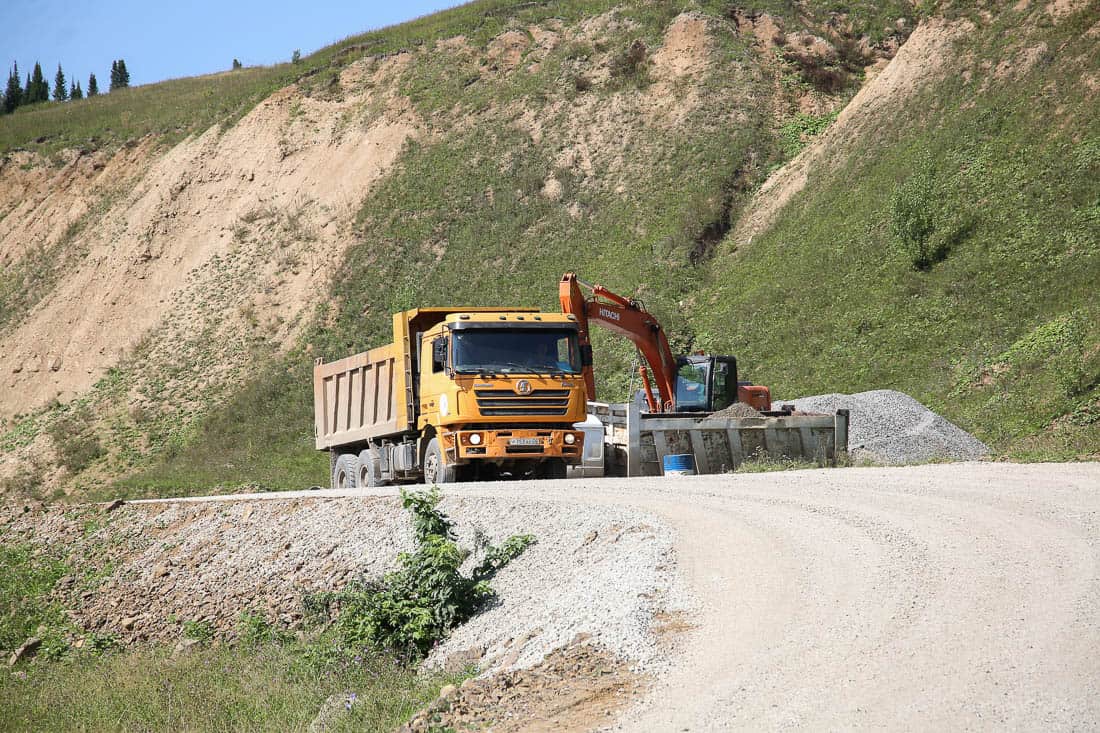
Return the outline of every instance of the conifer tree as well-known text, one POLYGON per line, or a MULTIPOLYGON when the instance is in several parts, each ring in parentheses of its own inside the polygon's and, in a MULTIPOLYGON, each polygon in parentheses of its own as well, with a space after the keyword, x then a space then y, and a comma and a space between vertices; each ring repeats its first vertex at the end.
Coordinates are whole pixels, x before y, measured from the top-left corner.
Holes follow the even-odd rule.
POLYGON ((66 85, 66 79, 60 64, 59 63, 55 79, 53 97, 55 101, 67 101, 69 97, 69 91, 66 85))
POLYGON ((111 80, 110 91, 117 89, 129 87, 130 76, 123 59, 119 59, 112 63, 111 80))
POLYGON ((36 62, 31 78, 28 84, 28 103, 33 104, 49 100, 49 91, 48 84, 44 78, 41 68, 40 63, 36 62))
POLYGON ((90 98, 98 95, 99 93, 98 86, 95 74, 91 73, 89 77, 88 83, 88 87, 87 96, 90 98))
POLYGON ((76 100, 83 99, 84 95, 79 82, 75 82, 71 84, 70 93, 70 100, 76 100))
POLYGON ((10 73, 3 100, 3 111, 7 113, 13 112, 23 101, 23 91, 20 82, 17 62, 10 73))

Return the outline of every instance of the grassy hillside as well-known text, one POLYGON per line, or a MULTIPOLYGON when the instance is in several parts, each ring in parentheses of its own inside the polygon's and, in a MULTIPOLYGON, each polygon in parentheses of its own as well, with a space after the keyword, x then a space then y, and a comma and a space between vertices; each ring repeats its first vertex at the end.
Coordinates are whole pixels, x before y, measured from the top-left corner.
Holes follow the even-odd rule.
POLYGON ((745 253, 726 252, 717 260, 696 321, 701 344, 735 352, 781 396, 892 387, 909 392, 972 431, 1009 457, 1066 459, 1100 452, 1100 149, 1100 128, 1096 92, 1100 60, 1095 53, 1099 10, 1095 5, 1053 26, 1040 8, 1003 11, 994 22, 967 35, 960 50, 966 65, 897 111, 893 123, 860 141, 856 155, 835 173, 816 176, 772 228, 745 253), (916 267, 894 230, 913 216, 931 223, 928 247, 944 249, 941 261, 916 267), (731 333, 730 322, 753 322, 752 332, 731 333), (989 72, 1001 61, 1007 62, 1001 74, 989 72))
MULTIPOLYGON (((301 77, 306 93, 322 92, 341 66, 362 55, 412 49, 397 84, 431 133, 406 148, 396 168, 361 204, 353 246, 307 336, 288 354, 257 353, 269 366, 249 386, 210 396, 195 420, 154 426, 121 425, 102 437, 108 454, 141 431, 141 450, 91 463, 104 475, 131 474, 102 494, 209 490, 252 483, 275 488, 325 483, 328 458, 312 450, 311 362, 314 355, 336 358, 388 340, 389 313, 410 306, 463 303, 556 306, 556 281, 567 268, 643 299, 668 328, 676 347, 737 354, 746 375, 782 396, 891 387, 911 392, 1011 457, 1067 459, 1100 451, 1100 305, 1094 291, 1100 270, 1100 131, 1096 106, 1095 7, 1055 21, 1040 7, 975 14, 951 70, 855 143, 828 156, 772 227, 739 249, 727 235, 764 179, 824 128, 858 88, 870 59, 852 51, 856 39, 882 46, 902 40, 918 14, 904 3, 848 3, 838 17, 833 3, 764 1, 738 6, 715 2, 536 3, 480 2, 342 42, 294 66, 252 71, 255 81, 236 107, 203 108, 172 129, 191 130, 231 116, 288 78, 301 77), (662 78, 654 60, 674 19, 687 10, 705 23, 710 63, 686 82, 662 78), (766 49, 736 22, 772 12, 790 40, 804 31, 832 39, 844 53, 824 68, 804 61, 789 39, 766 49), (519 31, 519 65, 505 69, 494 40, 507 30, 519 31), (561 43, 542 46, 534 32, 556 32, 561 43), (639 39, 646 53, 632 62, 630 48, 639 39), (437 47, 434 41, 461 35, 464 41, 437 47)), ((625 341, 601 336, 597 345, 600 396, 614 400, 627 394, 632 354, 625 341)), ((32 417, 0 440, 33 433, 32 417)), ((187 82, 216 85, 233 74, 187 82)), ((134 100, 163 89, 131 89, 134 100)))

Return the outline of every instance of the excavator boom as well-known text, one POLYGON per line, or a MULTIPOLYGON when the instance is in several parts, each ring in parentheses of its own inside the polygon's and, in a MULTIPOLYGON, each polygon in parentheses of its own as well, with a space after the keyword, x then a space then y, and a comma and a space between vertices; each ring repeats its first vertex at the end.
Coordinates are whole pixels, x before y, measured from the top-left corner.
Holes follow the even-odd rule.
MULTIPOLYGON (((589 400, 595 400, 595 384, 591 353, 590 323, 594 323, 627 338, 636 346, 652 374, 658 395, 654 395, 645 365, 639 369, 647 403, 651 412, 670 412, 676 409, 676 387, 679 362, 673 354, 663 328, 638 300, 621 296, 600 285, 586 283, 570 271, 563 275, 559 285, 559 298, 563 313, 571 314, 577 321, 583 360, 583 374, 589 400), (587 298, 581 288, 592 294, 587 298)), ((737 393, 739 399, 761 410, 770 410, 770 394, 766 386, 738 386, 737 393)), ((707 404, 712 404, 708 395, 707 404)))
MULTIPOLYGON (((590 323, 594 323, 629 339, 638 348, 651 371, 659 396, 654 396, 644 370, 642 376, 650 409, 654 412, 671 410, 675 397, 675 379, 677 364, 661 325, 638 301, 620 296, 600 285, 593 285, 580 280, 575 273, 566 273, 559 284, 559 296, 563 312, 574 316, 577 320, 581 347, 587 355, 591 355, 590 323), (590 291, 592 296, 585 298, 582 287, 590 291)), ((595 384, 591 358, 585 358, 584 375, 589 400, 595 400, 595 384)))

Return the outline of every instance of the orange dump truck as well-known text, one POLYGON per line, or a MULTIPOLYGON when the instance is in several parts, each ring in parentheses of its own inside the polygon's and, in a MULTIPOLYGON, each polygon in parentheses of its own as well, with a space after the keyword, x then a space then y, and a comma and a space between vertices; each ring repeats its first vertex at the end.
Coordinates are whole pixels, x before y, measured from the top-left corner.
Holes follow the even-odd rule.
POLYGON ((393 315, 393 343, 333 362, 315 361, 314 374, 316 448, 330 452, 332 487, 366 487, 398 482, 440 483, 503 477, 565 478, 567 466, 581 463, 584 435, 573 426, 586 418, 585 367, 591 365, 591 351, 580 346, 576 316, 521 308, 418 308, 393 315))

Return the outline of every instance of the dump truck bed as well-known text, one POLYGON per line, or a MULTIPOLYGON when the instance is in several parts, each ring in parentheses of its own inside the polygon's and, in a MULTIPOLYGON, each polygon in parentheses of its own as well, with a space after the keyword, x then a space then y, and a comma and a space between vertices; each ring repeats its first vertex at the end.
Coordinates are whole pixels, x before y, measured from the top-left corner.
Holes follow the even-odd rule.
POLYGON ((398 434, 408 429, 409 421, 404 395, 408 377, 400 349, 394 343, 326 364, 318 360, 314 368, 316 447, 320 449, 363 442, 384 436, 398 434))

